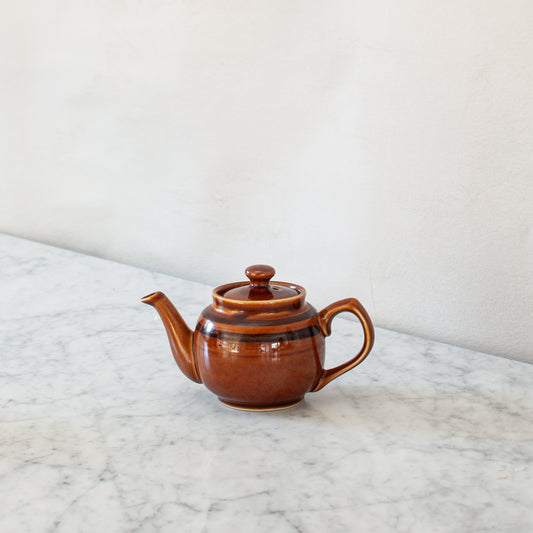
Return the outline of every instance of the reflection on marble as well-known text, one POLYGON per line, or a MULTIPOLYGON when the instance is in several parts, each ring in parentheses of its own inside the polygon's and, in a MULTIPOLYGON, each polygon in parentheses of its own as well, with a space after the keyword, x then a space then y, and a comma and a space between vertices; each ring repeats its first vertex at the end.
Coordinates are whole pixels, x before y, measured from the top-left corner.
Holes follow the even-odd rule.
MULTIPOLYGON (((153 310, 139 303, 140 297, 156 289, 166 291, 192 326, 201 309, 210 302, 210 287, 7 236, 0 236, 1 305, 0 310, 1 367, 0 372, 0 532, 186 531, 191 532, 267 531, 286 532, 458 532, 462 531, 533 532, 533 366, 379 329, 374 351, 364 363, 291 410, 265 413, 239 412, 222 406, 208 390, 182 377, 172 359, 163 327, 153 310)), ((354 322, 337 318, 327 347, 330 360, 352 353, 359 337, 354 322)))

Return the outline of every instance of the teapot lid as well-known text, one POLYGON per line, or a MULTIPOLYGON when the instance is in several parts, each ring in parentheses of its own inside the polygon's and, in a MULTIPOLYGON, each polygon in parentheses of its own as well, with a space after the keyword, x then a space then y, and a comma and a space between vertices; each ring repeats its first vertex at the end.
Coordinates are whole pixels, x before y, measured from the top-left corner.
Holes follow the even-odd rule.
POLYGON ((250 282, 243 282, 223 293, 224 298, 242 301, 254 301, 279 300, 297 296, 301 293, 297 286, 283 283, 270 283, 271 278, 275 275, 275 269, 269 265, 257 264, 248 267, 245 271, 246 276, 249 278, 250 282))
POLYGON ((251 265, 245 272, 250 282, 241 281, 220 286, 213 290, 213 296, 215 307, 239 311, 275 313, 279 311, 283 311, 300 309, 305 303, 306 292, 304 288, 294 284, 282 282, 269 283, 275 272, 274 268, 268 265, 251 265))

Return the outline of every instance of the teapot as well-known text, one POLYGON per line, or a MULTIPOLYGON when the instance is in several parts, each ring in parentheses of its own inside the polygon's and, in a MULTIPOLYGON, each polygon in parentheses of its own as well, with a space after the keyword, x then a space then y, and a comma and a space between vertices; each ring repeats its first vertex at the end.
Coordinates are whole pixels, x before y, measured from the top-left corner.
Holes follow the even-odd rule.
POLYGON ((213 303, 202 311, 194 332, 190 330, 170 300, 161 292, 153 292, 140 300, 154 307, 163 321, 175 361, 184 374, 194 382, 203 383, 225 405, 242 410, 263 411, 287 408, 300 403, 307 392, 316 392, 333 380, 361 363, 370 352, 374 339, 374 330, 370 317, 359 301, 354 298, 347 298, 331 304, 319 312, 307 302, 305 288, 295 284, 275 281, 270 283, 276 271, 269 265, 254 265, 247 268, 245 273, 249 280, 221 285, 213 290, 213 303), (362 348, 355 357, 333 368, 325 369, 325 338, 331 334, 331 322, 336 315, 344 310, 355 314, 363 326, 364 340, 362 348))

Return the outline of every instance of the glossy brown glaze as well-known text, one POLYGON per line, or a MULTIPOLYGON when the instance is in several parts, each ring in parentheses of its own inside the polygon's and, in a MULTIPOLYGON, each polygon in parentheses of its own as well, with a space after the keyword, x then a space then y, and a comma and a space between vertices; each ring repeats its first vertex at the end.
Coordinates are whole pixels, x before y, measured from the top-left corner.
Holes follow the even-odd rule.
POLYGON ((202 312, 194 333, 188 329, 176 309, 162 293, 153 293, 141 300, 155 307, 164 322, 175 359, 182 370, 192 381, 203 382, 223 403, 237 408, 255 410, 279 409, 298 403, 307 392, 318 390, 334 379, 362 362, 372 348, 374 333, 371 321, 363 307, 357 300, 350 298, 332 304, 319 313, 305 301, 305 290, 297 285, 279 282, 269 283, 275 270, 267 265, 254 265, 245 271, 251 282, 239 282, 220 286, 213 291, 213 303, 202 312), (331 333, 331 320, 342 311, 353 312, 362 323, 365 337, 363 346, 357 355, 345 363, 331 369, 324 369, 325 349, 325 337, 331 333))
POLYGON ((310 306, 290 320, 287 316, 280 323, 276 320, 261 320, 257 317, 248 316, 247 326, 237 326, 205 317, 214 315, 208 311, 202 315, 194 334, 195 357, 198 371, 205 385, 225 403, 243 408, 288 406, 297 402, 319 382, 323 367, 325 342, 320 330, 314 309, 310 306))
POLYGON ((157 310, 162 320, 165 327, 175 361, 182 372, 190 379, 201 384, 194 362, 193 337, 193 332, 190 330, 181 316, 169 299, 161 292, 154 292, 142 298, 142 302, 152 306, 157 310))

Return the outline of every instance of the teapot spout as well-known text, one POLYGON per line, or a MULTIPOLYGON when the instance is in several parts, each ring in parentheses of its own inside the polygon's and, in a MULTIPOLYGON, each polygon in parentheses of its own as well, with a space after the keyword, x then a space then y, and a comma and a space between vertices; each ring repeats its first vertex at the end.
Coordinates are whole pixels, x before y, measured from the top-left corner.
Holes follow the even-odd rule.
POLYGON ((164 324, 168 337, 174 358, 178 366, 185 375, 194 382, 201 383, 201 380, 197 371, 194 359, 193 344, 193 332, 188 327, 180 314, 167 297, 161 292, 154 292, 142 298, 141 301, 155 308, 164 324))

